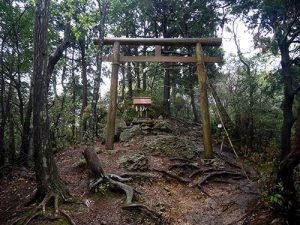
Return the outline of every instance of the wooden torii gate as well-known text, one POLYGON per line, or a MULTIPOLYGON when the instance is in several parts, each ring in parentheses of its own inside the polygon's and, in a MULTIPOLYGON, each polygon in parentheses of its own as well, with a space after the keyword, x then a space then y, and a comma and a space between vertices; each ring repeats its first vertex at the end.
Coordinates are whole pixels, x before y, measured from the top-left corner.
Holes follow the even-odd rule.
MULTIPOLYGON (((115 129, 116 110, 117 100, 118 78, 119 62, 185 62, 183 63, 192 62, 196 63, 200 96, 200 109, 202 124, 204 144, 205 158, 208 159, 212 158, 212 146, 210 124, 207 91, 206 78, 205 63, 215 63, 220 61, 218 57, 214 57, 204 56, 202 46, 212 46, 219 47, 223 39, 219 38, 104 38, 103 45, 113 45, 113 55, 103 56, 103 61, 112 62, 111 82, 110 91, 110 100, 108 112, 106 142, 105 148, 108 150, 113 149, 114 145, 113 141, 115 129), (128 56, 120 55, 120 45, 140 45, 155 46, 155 56, 128 56), (195 56, 186 57, 180 56, 165 56, 161 55, 161 46, 175 46, 195 46, 195 56)), ((94 43, 99 44, 99 40, 95 40, 94 43)))

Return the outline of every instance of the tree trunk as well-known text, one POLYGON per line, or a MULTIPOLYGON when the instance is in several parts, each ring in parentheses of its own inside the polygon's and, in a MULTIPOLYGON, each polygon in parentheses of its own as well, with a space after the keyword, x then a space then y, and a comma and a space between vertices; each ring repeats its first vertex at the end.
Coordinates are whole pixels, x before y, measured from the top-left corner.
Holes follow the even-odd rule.
MULTIPOLYGON (((140 64, 141 63, 138 62, 134 63, 134 69, 136 80, 136 89, 137 93, 139 93, 141 89, 141 85, 140 72, 140 64)), ((139 55, 138 48, 136 47, 134 51, 135 55, 137 56, 139 55)))
POLYGON ((284 84, 284 97, 282 106, 283 110, 283 121, 281 131, 281 160, 284 160, 291 150, 291 130, 293 125, 295 121, 293 114, 293 106, 294 98, 293 87, 293 83, 291 75, 291 60, 290 60, 288 47, 287 46, 286 48, 284 44, 281 47, 281 61, 282 69, 284 84))
POLYGON ((299 163, 300 165, 300 105, 298 108, 296 126, 295 138, 293 148, 292 150, 285 159, 281 162, 277 178, 277 183, 278 183, 282 182, 284 189, 283 195, 284 199, 284 204, 287 205, 292 202, 292 204, 287 213, 287 218, 289 222, 289 224, 296 224, 296 212, 298 207, 297 194, 294 183, 294 170, 299 163))
MULTIPOLYGON (((141 63, 142 71, 142 90, 145 91, 146 91, 147 87, 147 75, 146 71, 143 70, 146 68, 146 63, 141 63)), ((143 52, 144 57, 146 54, 147 47, 145 46, 144 45, 143 52)), ((146 33, 145 36, 146 38, 146 33)))
POLYGON ((197 110, 197 108, 195 102, 194 90, 192 86, 190 88, 190 92, 191 104, 194 117, 194 122, 199 123, 200 123, 200 119, 199 114, 197 110))
POLYGON ((81 128, 80 135, 82 141, 84 137, 87 130, 87 119, 84 115, 84 113, 88 104, 88 85, 87 76, 86 53, 86 44, 85 37, 79 41, 79 42, 81 53, 81 60, 82 70, 81 74, 82 82, 82 98, 81 117, 81 128))
POLYGON ((31 130, 30 128, 32 115, 32 91, 30 87, 30 89, 29 100, 28 100, 26 112, 22 129, 21 151, 20 158, 24 161, 30 162, 28 161, 31 160, 32 154, 33 153, 30 149, 31 130))
POLYGON ((136 89, 137 93, 139 93, 141 89, 141 85, 140 72, 140 67, 139 69, 140 63, 138 62, 137 61, 134 65, 135 68, 134 69, 136 77, 136 89))
POLYGON ((122 76, 121 85, 122 83, 121 88, 121 101, 124 102, 125 100, 125 95, 126 81, 125 66, 125 64, 122 64, 121 67, 121 72, 122 76))
POLYGON ((127 72, 128 88, 128 97, 131 98, 133 97, 132 80, 131 62, 130 64, 130 62, 127 62, 127 72))
MULTIPOLYGON (((166 119, 167 118, 170 116, 170 71, 169 69, 165 69, 164 82, 163 102, 163 115, 166 119)), ((168 68, 169 63, 165 63, 165 68, 168 68)))
POLYGON ((20 64, 17 65, 18 70, 17 74, 18 72, 18 81, 15 81, 16 85, 16 87, 19 103, 19 108, 20 120, 20 124, 23 124, 24 122, 24 103, 23 96, 21 88, 22 83, 21 80, 21 75, 20 68, 19 68, 21 63, 20 60, 18 60, 18 64, 19 62, 20 64))
POLYGON ((147 74, 144 70, 146 68, 146 64, 144 62, 142 65, 143 71, 142 76, 142 90, 145 91, 147 90, 147 74))
POLYGON ((4 165, 7 159, 7 153, 6 151, 4 139, 5 135, 5 129, 8 117, 9 113, 10 115, 11 105, 11 101, 13 93, 13 86, 11 81, 10 84, 8 92, 6 98, 6 100, 4 96, 1 97, 3 98, 2 101, 4 101, 0 104, 3 106, 2 111, 2 115, 0 126, 0 166, 4 165))
POLYGON ((34 46, 33 69, 33 93, 32 97, 33 103, 33 135, 34 155, 37 189, 36 197, 40 202, 48 193, 54 193, 64 197, 68 194, 68 190, 58 174, 51 147, 49 133, 49 124, 48 117, 47 102, 49 83, 49 76, 47 62, 47 50, 48 28, 48 10, 49 0, 36 0, 36 11, 34 25, 34 46))
POLYGON ((100 84, 101 80, 102 60, 103 42, 105 30, 105 21, 106 21, 108 6, 109 8, 108 0, 104 0, 102 4, 102 9, 101 6, 100 1, 98 1, 99 9, 101 12, 100 22, 99 27, 99 31, 98 46, 96 58, 97 71, 94 78, 94 85, 93 94, 92 105, 93 119, 91 120, 94 133, 97 138, 98 134, 97 121, 97 105, 99 98, 100 84))
POLYGON ((9 140, 8 151, 8 155, 9 163, 12 164, 15 162, 16 156, 16 152, 15 139, 15 135, 14 118, 12 112, 10 113, 9 122, 9 140))
POLYGON ((72 133, 73 139, 75 142, 76 138, 76 106, 76 84, 75 69, 74 60, 75 50, 73 50, 72 57, 72 106, 73 110, 72 121, 72 133))

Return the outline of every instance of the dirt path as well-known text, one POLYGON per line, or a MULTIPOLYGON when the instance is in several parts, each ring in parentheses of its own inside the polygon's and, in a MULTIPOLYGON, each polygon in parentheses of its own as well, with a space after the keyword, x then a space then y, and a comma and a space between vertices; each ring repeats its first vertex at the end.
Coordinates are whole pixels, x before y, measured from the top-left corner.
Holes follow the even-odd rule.
MULTIPOLYGON (((149 159, 150 167, 147 173, 151 174, 154 178, 135 178, 128 183, 136 189, 135 200, 146 205, 161 215, 161 221, 156 221, 144 214, 137 211, 128 211, 121 209, 125 199, 124 193, 114 192, 103 186, 97 193, 84 192, 81 187, 87 174, 85 166, 78 166, 82 156, 82 149, 78 147, 67 149, 58 153, 56 159, 60 174, 67 183, 71 193, 84 204, 70 204, 62 205, 63 209, 70 215, 76 224, 130 225, 141 224, 203 225, 242 224, 258 210, 259 196, 256 183, 249 181, 245 177, 237 179, 236 177, 224 176, 209 181, 202 185, 202 191, 197 185, 204 175, 199 174, 189 183, 182 183, 177 180, 158 172, 153 171, 153 169, 168 170, 170 166, 177 162, 162 154, 154 154, 150 152, 143 152, 142 144, 156 137, 149 135, 133 138, 130 142, 115 144, 115 151, 104 151, 104 146, 99 143, 96 144, 95 149, 100 152, 99 156, 106 173, 122 174, 125 170, 116 163, 123 156, 130 156, 142 151, 149 159)), ((24 208, 17 207, 20 202, 29 198, 35 189, 34 172, 23 167, 15 167, 1 180, 0 193, 0 224, 9 224, 24 208)), ((170 171, 177 176, 186 178, 194 171, 190 168, 180 168, 170 171)), ((60 224, 56 221, 52 222, 41 218, 33 220, 31 224, 60 224)), ((203 161, 200 157, 196 157, 191 164, 198 166, 203 166, 203 161)), ((223 169, 238 170, 227 165, 223 169)), ((261 224, 258 222, 250 224, 261 224)), ((190 138, 191 134, 186 133, 190 138)))

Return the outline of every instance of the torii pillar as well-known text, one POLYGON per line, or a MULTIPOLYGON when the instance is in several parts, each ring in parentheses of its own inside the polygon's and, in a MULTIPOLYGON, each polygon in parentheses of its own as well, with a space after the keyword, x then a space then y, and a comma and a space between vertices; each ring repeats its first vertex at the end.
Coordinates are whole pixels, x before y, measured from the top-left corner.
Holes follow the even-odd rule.
POLYGON ((106 135, 105 148, 107 150, 112 150, 114 145, 113 140, 114 142, 115 126, 115 120, 116 116, 117 102, 118 78, 119 64, 120 64, 119 60, 120 56, 120 43, 118 42, 114 42, 113 47, 113 52, 112 69, 111 76, 110 97, 110 101, 108 110, 107 127, 106 135))

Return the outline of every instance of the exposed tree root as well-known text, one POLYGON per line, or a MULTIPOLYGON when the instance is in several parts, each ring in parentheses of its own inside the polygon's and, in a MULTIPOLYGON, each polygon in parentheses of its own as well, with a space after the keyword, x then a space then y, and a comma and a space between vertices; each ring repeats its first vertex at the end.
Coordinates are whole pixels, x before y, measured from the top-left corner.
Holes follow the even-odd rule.
POLYGON ((192 180, 188 179, 185 179, 169 172, 164 170, 157 169, 153 169, 153 171, 159 172, 164 174, 165 175, 166 175, 174 179, 183 183, 191 183, 192 180))
MULTIPOLYGON (((133 209, 137 209, 144 212, 152 218, 157 220, 161 216, 156 212, 148 207, 142 204, 137 203, 133 203, 134 191, 133 187, 122 182, 133 180, 130 178, 128 178, 129 174, 123 174, 119 176, 112 174, 108 174, 110 175, 105 174, 101 166, 101 163, 97 155, 94 150, 95 149, 86 148, 83 153, 89 167, 92 178, 97 178, 97 180, 93 183, 92 188, 94 189, 100 184, 104 182, 108 184, 112 189, 121 190, 125 192, 126 196, 126 202, 123 208, 129 210, 133 209)), ((149 177, 149 174, 136 173, 131 175, 146 177, 149 177)))
MULTIPOLYGON (((155 211, 151 209, 147 206, 142 204, 133 202, 134 192, 134 188, 128 184, 122 183, 124 182, 132 180, 132 177, 139 177, 154 178, 158 177, 148 173, 140 173, 136 172, 132 173, 124 173, 119 176, 112 174, 105 174, 102 168, 100 160, 95 152, 93 148, 85 148, 83 154, 87 162, 90 174, 89 178, 93 180, 90 190, 96 190, 99 185, 103 183, 108 184, 110 188, 123 191, 126 195, 126 202, 122 208, 128 210, 132 210, 136 209, 144 213, 153 219, 157 221, 162 219, 160 214, 155 211)), ((185 169, 190 168, 194 171, 187 177, 189 178, 182 177, 172 172, 160 169, 153 169, 152 171, 160 173, 175 180, 185 184, 192 184, 193 179, 196 175, 201 174, 202 176, 201 180, 197 184, 198 188, 208 197, 214 200, 219 203, 221 203, 221 200, 207 193, 203 188, 203 184, 207 181, 213 178, 223 176, 229 176, 233 177, 244 178, 244 176, 240 172, 230 171, 231 170, 218 169, 210 167, 201 168, 200 166, 195 165, 192 161, 179 159, 177 158, 173 160, 180 160, 180 163, 175 163, 169 167, 169 171, 175 168, 185 169)))
POLYGON ((76 225, 76 224, 73 220, 64 210, 60 209, 59 208, 59 212, 64 216, 65 216, 65 217, 71 225, 76 225))
POLYGON ((220 171, 219 169, 211 168, 199 168, 199 169, 195 171, 190 174, 189 178, 193 178, 195 176, 200 174, 200 175, 204 173, 219 171, 220 171))
POLYGON ((174 157, 169 159, 171 160, 169 161, 180 161, 188 163, 193 163, 193 161, 191 160, 179 157, 174 157))
POLYGON ((131 204, 133 199, 133 195, 134 191, 133 187, 130 186, 126 184, 122 183, 118 181, 112 180, 111 178, 107 177, 106 177, 108 181, 110 186, 114 189, 118 189, 123 190, 126 194, 126 204, 131 204))
POLYGON ((29 224, 34 218, 41 216, 51 220, 55 220, 63 218, 65 218, 71 225, 75 225, 75 223, 72 219, 66 212, 61 209, 59 209, 59 199, 62 198, 59 194, 53 193, 48 193, 44 198, 41 203, 34 207, 32 211, 27 214, 27 215, 17 219, 11 224, 25 225, 29 224), (47 213, 46 206, 50 204, 53 200, 54 214, 53 216, 51 213, 47 213))
POLYGON ((216 171, 208 174, 201 179, 198 183, 198 187, 201 188, 203 183, 214 177, 222 176, 223 175, 227 175, 243 177, 243 175, 239 173, 231 171, 227 171, 223 170, 224 171, 216 171))
POLYGON ((128 210, 138 209, 139 210, 145 213, 150 217, 155 220, 157 220, 161 218, 161 215, 155 211, 146 206, 142 204, 136 203, 132 203, 128 205, 125 205, 121 208, 128 210))
POLYGON ((108 175, 111 179, 116 180, 120 182, 122 182, 131 181, 132 179, 133 178, 129 177, 126 178, 122 176, 119 176, 115 174, 108 174, 108 175))
POLYGON ((134 172, 127 172, 122 174, 121 173, 120 177, 125 178, 131 178, 132 180, 132 177, 138 177, 151 178, 149 179, 153 178, 157 178, 153 175, 148 173, 134 172))
POLYGON ((187 163, 175 163, 177 164, 172 164, 169 168, 169 170, 171 170, 175 168, 183 168, 181 167, 185 168, 200 169, 199 167, 193 164, 187 163))
POLYGON ((232 167, 236 168, 241 169, 241 166, 234 162, 235 161, 229 158, 225 155, 215 152, 214 153, 217 157, 218 158, 225 162, 225 164, 227 164, 232 167))

